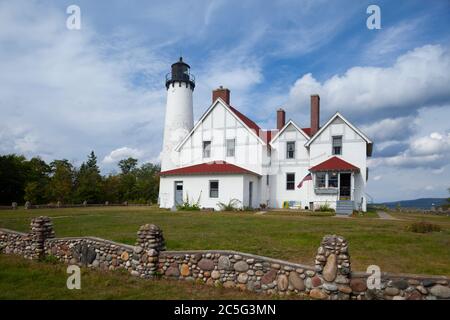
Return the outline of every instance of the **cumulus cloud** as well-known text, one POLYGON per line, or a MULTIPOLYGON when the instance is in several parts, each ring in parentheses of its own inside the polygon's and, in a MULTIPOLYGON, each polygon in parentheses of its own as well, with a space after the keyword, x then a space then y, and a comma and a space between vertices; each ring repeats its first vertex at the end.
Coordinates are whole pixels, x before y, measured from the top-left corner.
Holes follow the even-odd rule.
POLYGON ((396 115, 414 115, 419 108, 429 104, 445 101, 450 101, 450 72, 450 54, 448 48, 438 45, 426 45, 408 52, 398 58, 391 67, 354 67, 349 69, 342 75, 335 75, 321 82, 314 78, 311 73, 306 74, 296 81, 290 90, 289 107, 291 112, 297 112, 309 109, 309 96, 314 93, 320 94, 322 103, 321 107, 326 113, 330 114, 337 110, 349 113, 363 121, 368 121, 367 115, 371 115, 370 120, 375 120, 385 117, 388 113, 392 118, 396 115))
POLYGON ((413 133, 416 128, 416 125, 413 117, 401 117, 397 118, 387 118, 361 127, 364 133, 365 133, 372 139, 378 143, 385 141, 390 141, 392 140, 401 141, 408 137, 413 133))
POLYGON ((103 163, 110 164, 116 163, 121 160, 130 157, 139 159, 144 153, 143 151, 137 149, 126 147, 122 147, 111 151, 107 156, 106 155, 102 161, 103 163))
POLYGON ((417 139, 412 141, 411 146, 411 153, 415 155, 429 155, 442 153, 442 154, 450 152, 450 133, 444 135, 437 132, 433 132, 428 136, 417 139))

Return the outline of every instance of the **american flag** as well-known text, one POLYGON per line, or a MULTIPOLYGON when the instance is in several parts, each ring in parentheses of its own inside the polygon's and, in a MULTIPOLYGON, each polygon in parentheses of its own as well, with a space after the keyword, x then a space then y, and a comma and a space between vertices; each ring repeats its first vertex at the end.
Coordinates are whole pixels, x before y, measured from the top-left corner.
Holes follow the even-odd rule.
POLYGON ((300 188, 302 187, 304 182, 309 180, 313 180, 312 179, 311 173, 310 173, 306 175, 302 180, 297 187, 300 188))

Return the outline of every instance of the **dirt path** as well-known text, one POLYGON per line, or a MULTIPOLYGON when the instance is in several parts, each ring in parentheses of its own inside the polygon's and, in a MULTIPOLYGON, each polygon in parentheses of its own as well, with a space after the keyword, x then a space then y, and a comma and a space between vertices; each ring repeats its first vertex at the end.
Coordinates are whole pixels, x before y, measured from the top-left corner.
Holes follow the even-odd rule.
POLYGON ((380 219, 389 220, 401 220, 399 219, 398 219, 383 211, 377 211, 377 213, 380 219))

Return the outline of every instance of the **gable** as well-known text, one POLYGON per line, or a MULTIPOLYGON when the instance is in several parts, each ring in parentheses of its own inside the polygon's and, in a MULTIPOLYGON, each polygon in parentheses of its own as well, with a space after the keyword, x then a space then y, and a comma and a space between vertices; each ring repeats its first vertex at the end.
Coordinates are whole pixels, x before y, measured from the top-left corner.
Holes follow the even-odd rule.
POLYGON ((285 125, 284 127, 280 129, 278 133, 273 138, 270 143, 270 145, 274 146, 274 143, 279 139, 290 139, 306 141, 310 138, 309 137, 299 126, 297 126, 293 120, 289 120, 285 125))
POLYGON ((218 98, 205 112, 193 128, 179 144, 174 150, 179 152, 183 145, 188 141, 190 137, 194 136, 196 131, 201 127, 204 129, 218 129, 231 126, 238 128, 243 128, 256 138, 262 145, 267 145, 259 135, 261 129, 251 120, 234 108, 226 104, 222 99, 218 98))

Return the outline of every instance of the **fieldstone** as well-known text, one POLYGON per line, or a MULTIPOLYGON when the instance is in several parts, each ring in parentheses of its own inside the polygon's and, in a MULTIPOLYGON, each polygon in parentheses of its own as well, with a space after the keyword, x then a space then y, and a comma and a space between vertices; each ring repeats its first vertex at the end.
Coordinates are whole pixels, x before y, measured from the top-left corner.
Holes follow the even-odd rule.
POLYGON ((385 294, 389 295, 390 296, 395 296, 399 294, 400 290, 394 287, 389 287, 385 289, 385 294))
POLYGON ((134 252, 137 254, 141 253, 143 250, 143 248, 139 246, 137 246, 134 248, 134 252))
POLYGON ((312 277, 315 275, 315 272, 311 270, 307 270, 306 273, 307 276, 312 277))
POLYGON ((295 289, 299 291, 303 291, 305 290, 305 286, 304 281, 296 272, 290 272, 289 277, 289 282, 294 288, 295 289))
POLYGON ((393 299, 394 300, 405 300, 405 297, 400 296, 396 295, 398 296, 394 296, 393 299))
POLYGON ((138 277, 140 274, 138 271, 134 270, 132 271, 131 272, 132 277, 133 276, 138 277))
POLYGON ((232 281, 226 281, 225 283, 224 281, 223 287, 226 288, 233 288, 235 287, 235 283, 232 281))
POLYGON ((262 276, 261 281, 261 283, 266 285, 273 282, 275 280, 277 273, 277 271, 272 269, 273 270, 271 270, 262 276))
POLYGON ((94 260, 92 264, 92 268, 93 266, 94 268, 98 267, 100 263, 99 262, 98 260, 94 260))
POLYGON ((209 271, 214 270, 214 264, 213 260, 209 259, 201 259, 198 263, 198 267, 203 270, 205 271, 209 271))
POLYGON ((180 274, 180 272, 178 268, 176 267, 170 266, 172 267, 170 267, 166 270, 165 275, 171 277, 178 277, 180 274))
POLYGON ((331 282, 335 280, 337 271, 337 264, 336 255, 331 253, 327 260, 326 264, 323 270, 323 277, 326 281, 331 282))
POLYGON ((323 284, 323 288, 329 291, 336 291, 338 290, 337 285, 333 283, 326 282, 323 284))
POLYGON ((238 282, 243 284, 247 283, 248 279, 248 275, 245 273, 240 273, 237 280, 238 282))
POLYGON ((439 285, 435 285, 430 289, 430 293, 435 296, 439 298, 450 298, 450 288, 445 286, 439 285))
POLYGON ((418 291, 416 290, 412 292, 408 295, 407 300, 422 300, 422 294, 418 291))
POLYGON ((180 271, 181 275, 185 277, 190 275, 190 270, 188 265, 186 264, 182 264, 181 269, 180 267, 180 271))
POLYGON ((315 276, 311 279, 311 283, 313 287, 318 287, 322 284, 322 280, 319 278, 321 277, 315 276))
POLYGON ((347 294, 351 294, 352 292, 352 291, 351 287, 344 285, 340 285, 337 287, 340 292, 347 294))
POLYGON ((429 287, 433 286, 436 282, 434 280, 428 279, 426 279, 422 281, 422 285, 425 287, 429 287))
POLYGON ((218 269, 221 270, 230 270, 231 268, 231 263, 228 257, 226 256, 221 256, 218 260, 218 269))
POLYGON ((309 294, 311 298, 320 300, 324 300, 328 299, 329 296, 326 293, 319 289, 315 288, 316 289, 312 289, 309 294))
POLYGON ((271 267, 274 269, 279 269, 282 267, 280 265, 275 263, 276 264, 272 264, 271 267))
POLYGON ((422 294, 426 295, 428 292, 426 288, 422 286, 417 286, 416 289, 422 294))
POLYGON ((365 294, 366 299, 369 300, 384 300, 384 295, 382 290, 372 289, 368 289, 365 294))
POLYGON ((122 252, 122 253, 120 257, 123 261, 128 261, 129 257, 129 255, 127 251, 126 251, 122 252))
POLYGON ((214 270, 213 272, 212 270, 211 277, 213 279, 219 279, 220 277, 220 272, 216 270, 214 270))
POLYGON ((399 289, 404 290, 407 288, 408 288, 409 285, 407 281, 402 279, 403 280, 398 280, 392 281, 392 286, 399 289))
POLYGON ((337 276, 334 282, 340 284, 349 284, 350 280, 346 277, 342 275, 337 275, 337 276))
POLYGON ((278 276, 277 283, 278 289, 281 291, 286 291, 288 288, 289 282, 287 276, 283 274, 283 275, 278 276))
POLYGON ((350 282, 350 287, 351 287, 353 291, 358 292, 363 292, 367 290, 367 285, 365 281, 362 279, 358 278, 356 279, 352 279, 350 282))
POLYGON ((246 262, 241 260, 241 261, 236 262, 234 265, 234 269, 239 272, 245 272, 247 271, 249 267, 247 263, 246 262))

